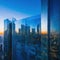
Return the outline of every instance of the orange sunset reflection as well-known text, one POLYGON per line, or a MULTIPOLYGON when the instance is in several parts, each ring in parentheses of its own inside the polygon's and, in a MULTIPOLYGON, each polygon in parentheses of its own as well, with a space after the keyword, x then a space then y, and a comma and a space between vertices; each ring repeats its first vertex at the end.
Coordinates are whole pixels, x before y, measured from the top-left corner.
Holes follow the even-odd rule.
POLYGON ((47 32, 46 31, 42 31, 41 34, 47 34, 47 32))
MULTIPOLYGON (((41 32, 41 34, 48 34, 46 33, 48 32, 45 31, 41 32)), ((4 33, 5 32, 0 32, 0 35, 3 35, 4 33)))
POLYGON ((0 32, 0 35, 3 35, 4 33, 5 32, 0 32))

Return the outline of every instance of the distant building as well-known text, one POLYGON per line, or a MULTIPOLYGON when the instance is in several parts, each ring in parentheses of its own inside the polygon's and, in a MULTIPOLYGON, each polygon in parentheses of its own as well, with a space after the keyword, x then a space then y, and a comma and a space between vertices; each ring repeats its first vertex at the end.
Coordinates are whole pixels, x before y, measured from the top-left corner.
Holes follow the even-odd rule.
POLYGON ((9 19, 5 19, 7 20, 4 20, 4 60, 12 60, 12 24, 10 20, 9 19))
POLYGON ((14 17, 12 20, 12 60, 16 60, 16 45, 18 38, 17 34, 15 30, 15 23, 16 19, 14 17))
POLYGON ((23 25, 21 25, 21 34, 24 35, 25 35, 25 26, 23 25))
POLYGON ((37 26, 37 34, 40 34, 40 30, 41 32, 40 28, 39 23, 37 26))
POLYGON ((15 34, 15 24, 16 23, 12 22, 12 34, 15 34))
POLYGON ((25 34, 29 36, 30 34, 30 26, 27 26, 26 24, 25 29, 25 34))
POLYGON ((33 34, 37 33, 35 32, 35 28, 32 28, 32 34, 33 34))
POLYGON ((19 34, 21 34, 21 29, 19 27, 19 34))
POLYGON ((2 42, 2 37, 0 35, 0 45, 2 42))

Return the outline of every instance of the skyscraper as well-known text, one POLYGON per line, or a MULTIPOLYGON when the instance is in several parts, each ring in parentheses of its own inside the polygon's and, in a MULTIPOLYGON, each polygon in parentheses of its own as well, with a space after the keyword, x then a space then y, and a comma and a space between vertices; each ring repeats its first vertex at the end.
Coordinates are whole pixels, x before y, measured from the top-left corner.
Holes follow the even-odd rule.
POLYGON ((37 32, 35 32, 35 28, 32 28, 32 33, 33 35, 37 32))
POLYGON ((25 29, 25 34, 29 36, 30 34, 30 26, 27 26, 26 24, 25 29))
POLYGON ((16 33, 15 32, 15 24, 16 23, 12 22, 12 34, 16 33))
POLYGON ((12 60, 12 25, 11 21, 8 20, 10 19, 6 19, 5 21, 4 19, 4 60, 12 60))
POLYGON ((14 17, 12 20, 12 34, 15 34, 15 23, 16 19, 14 17))
POLYGON ((25 35, 25 25, 21 25, 21 34, 24 35, 25 35))

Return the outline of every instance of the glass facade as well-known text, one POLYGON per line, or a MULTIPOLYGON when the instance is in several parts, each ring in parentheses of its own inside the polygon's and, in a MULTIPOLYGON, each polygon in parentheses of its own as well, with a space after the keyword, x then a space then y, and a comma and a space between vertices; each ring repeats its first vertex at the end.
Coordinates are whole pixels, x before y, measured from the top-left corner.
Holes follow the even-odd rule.
MULTIPOLYGON (((48 15, 49 13, 49 17, 47 18, 49 18, 48 22, 50 19, 49 25, 50 23, 50 35, 49 33, 50 37, 50 42, 49 40, 50 44, 50 49, 49 47, 50 51, 49 50, 50 53, 50 58, 48 59, 53 60, 60 60, 59 56, 60 56, 59 48, 60 40, 59 42, 60 38, 60 25, 59 27, 60 23, 59 25, 60 19, 60 9, 59 4, 60 0, 50 0, 49 3, 49 10, 50 8, 48 15)), ((48 27, 49 27, 49 26, 48 25, 48 27)))
MULTIPOLYGON (((18 18, 16 18, 15 14, 13 14, 15 16, 15 18, 12 18, 12 19, 6 19, 4 20, 4 31, 3 30, 1 30, 1 28, 0 29, 1 31, 3 31, 2 33, 0 32, 0 34, 1 36, 0 36, 0 60, 60 60, 60 0, 39 0, 40 2, 39 4, 36 2, 36 0, 32 0, 29 2, 26 0, 27 1, 27 3, 25 2, 20 3, 22 0, 20 0, 20 2, 19 2, 19 0, 17 0, 18 2, 15 1, 14 4, 11 4, 11 5, 14 5, 14 7, 17 7, 11 10, 11 11, 17 9, 16 11, 14 11, 14 13, 16 13, 18 18), (17 14, 16 11, 20 11, 20 9, 17 9, 18 7, 21 8, 22 11, 23 11, 23 13, 21 15, 18 16, 18 14, 20 14, 19 12, 17 14), (23 3, 24 3, 25 6, 25 8, 24 8, 23 3), (40 8, 37 5, 40 5, 40 8), (18 18, 21 18, 21 19, 18 20, 18 18), (25 14, 29 16, 25 16, 25 14), (33 1, 34 1, 34 4, 33 4, 33 1), (19 5, 21 4, 22 6, 19 5), (23 14, 24 12, 25 14, 23 14), (23 17, 22 19, 21 17, 23 17), (28 3, 28 6, 27 6, 28 3), (15 5, 17 5, 15 6, 15 5), (35 7, 37 7, 35 8, 35 7), (24 9, 26 9, 24 10, 24 9), (35 10, 35 9, 37 9, 35 10), (38 10, 38 9, 40 9, 38 10), (27 10, 29 10, 27 11, 27 10), (41 10, 39 11, 39 10, 41 10), (38 13, 38 12, 40 12, 38 13), (24 15, 22 16, 22 15, 24 15), (17 4, 16 3, 17 3, 17 4), (30 4, 31 4, 31 5, 30 4), (38 11, 38 12, 37 12, 38 11), (16 19, 15 18, 16 18, 16 19), (3 35, 3 36, 2 36, 3 35)), ((8 10, 7 12, 10 12, 10 10, 8 10)), ((13 2, 13 0, 12 1, 13 2)), ((13 8, 13 6, 12 7, 13 8)), ((8 1, 7 2, 8 2, 8 1)), ((6 9, 7 10, 7 9, 6 9)), ((12 12, 13 13, 13 12, 12 12)), ((7 14, 6 15, 7 15, 7 14)), ((9 14, 8 15, 9 15, 9 14)), ((1 27, 1 26, 0 27, 1 27)))
POLYGON ((10 19, 6 19, 4 22, 4 27, 5 25, 4 30, 4 60, 11 60, 12 58, 12 25, 11 21, 8 20, 10 19))

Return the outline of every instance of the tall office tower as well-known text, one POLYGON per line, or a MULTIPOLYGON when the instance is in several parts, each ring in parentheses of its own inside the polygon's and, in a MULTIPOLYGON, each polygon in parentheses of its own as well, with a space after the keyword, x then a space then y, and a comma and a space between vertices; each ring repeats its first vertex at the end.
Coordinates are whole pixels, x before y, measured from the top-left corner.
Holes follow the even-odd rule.
POLYGON ((12 18, 12 34, 15 34, 15 23, 16 19, 14 18, 12 18))
POLYGON ((26 35, 30 35, 30 26, 27 26, 26 24, 25 29, 25 33, 26 35))
POLYGON ((32 34, 35 34, 35 28, 32 28, 32 34))
POLYGON ((21 34, 21 29, 19 27, 19 34, 21 34))
POLYGON ((15 24, 16 23, 12 22, 12 34, 16 33, 15 32, 15 24))
POLYGON ((25 25, 21 25, 21 34, 24 35, 25 35, 25 25))
POLYGON ((0 35, 0 45, 2 42, 2 37, 0 35))
POLYGON ((25 25, 25 45, 26 43, 27 45, 30 40, 30 26, 25 25))
POLYGON ((10 19, 6 19, 5 21, 4 19, 4 60, 12 60, 12 25, 11 21, 8 20, 10 19))
POLYGON ((16 19, 14 17, 12 20, 12 60, 15 60, 16 58, 16 43, 18 42, 16 42, 18 38, 17 39, 17 35, 15 29, 15 23, 16 19))
POLYGON ((49 53, 50 51, 49 56, 50 58, 48 59, 53 60, 60 60, 60 59, 59 55, 60 57, 59 47, 60 41, 59 43, 60 37, 59 39, 60 29, 59 31, 60 25, 59 27, 60 23, 59 25, 60 19, 60 0, 49 0, 48 7, 49 5, 48 14, 48 18, 49 26, 48 27, 50 28, 49 33, 50 38, 49 41, 49 48, 50 46, 49 51, 50 49, 49 53))

